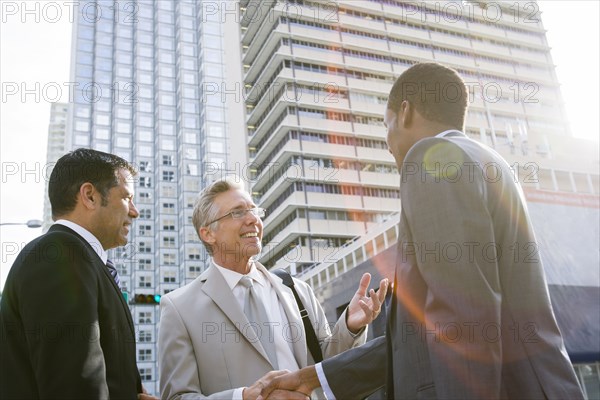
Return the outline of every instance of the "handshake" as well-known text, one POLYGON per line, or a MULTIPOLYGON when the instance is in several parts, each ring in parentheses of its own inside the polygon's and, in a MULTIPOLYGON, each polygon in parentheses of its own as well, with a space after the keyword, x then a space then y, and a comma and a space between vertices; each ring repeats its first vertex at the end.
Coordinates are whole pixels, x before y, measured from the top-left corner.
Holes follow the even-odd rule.
POLYGON ((243 400, 308 400, 312 391, 316 388, 321 386, 314 366, 309 366, 294 372, 289 372, 288 370, 272 371, 262 377, 251 386, 244 389, 243 396, 243 400))

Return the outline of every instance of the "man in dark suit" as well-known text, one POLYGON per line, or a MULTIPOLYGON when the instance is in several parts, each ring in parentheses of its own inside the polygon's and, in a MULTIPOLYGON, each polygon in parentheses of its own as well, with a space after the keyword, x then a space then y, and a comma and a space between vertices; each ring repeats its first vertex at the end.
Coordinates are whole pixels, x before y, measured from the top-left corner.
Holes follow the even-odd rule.
POLYGON ((119 289, 117 272, 112 263, 108 263, 106 250, 126 244, 130 226, 139 213, 133 203, 135 169, 121 157, 88 149, 79 149, 60 157, 50 176, 49 193, 54 223, 47 233, 29 243, 20 253, 8 274, 0 307, 0 398, 5 399, 136 399, 152 399, 144 393, 136 363, 136 348, 133 322, 127 305, 119 289))
POLYGON ((273 388, 286 388, 308 393, 316 386, 322 385, 329 397, 346 400, 364 397, 382 386, 386 387, 386 398, 395 399, 413 398, 484 399, 510 398, 527 399, 579 399, 583 397, 552 310, 543 268, 523 194, 508 165, 496 152, 463 134, 468 95, 464 82, 455 71, 439 64, 427 63, 414 65, 400 76, 391 90, 384 119, 388 131, 387 144, 401 171, 401 211, 399 244, 386 335, 316 365, 276 379, 261 393, 265 398, 273 388))

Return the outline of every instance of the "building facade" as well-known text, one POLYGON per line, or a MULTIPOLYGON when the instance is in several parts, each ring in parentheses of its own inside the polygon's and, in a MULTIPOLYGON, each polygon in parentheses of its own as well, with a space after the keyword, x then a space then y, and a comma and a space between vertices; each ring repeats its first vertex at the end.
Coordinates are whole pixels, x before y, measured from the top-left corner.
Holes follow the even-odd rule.
MULTIPOLYGON (((53 164, 67 151, 67 128, 68 104, 57 102, 51 104, 50 117, 48 130, 48 134, 46 158, 46 165, 44 169, 48 178, 49 178, 52 171, 53 164)), ((48 179, 45 179, 45 194, 42 229, 45 233, 53 222, 52 217, 51 208, 48 196, 48 179)))
POLYGON ((239 42, 239 30, 235 17, 223 22, 220 13, 214 12, 213 3, 188 0, 114 2, 97 0, 77 2, 76 19, 73 30, 71 74, 75 94, 69 112, 67 149, 87 147, 116 154, 134 163, 139 171, 136 184, 135 202, 140 214, 131 232, 129 244, 114 251, 111 257, 116 263, 121 279, 121 288, 130 301, 138 342, 138 365, 147 390, 152 393, 158 393, 157 359, 158 303, 160 296, 191 281, 205 269, 207 256, 191 223, 192 210, 196 195, 205 184, 244 164, 246 157, 243 105, 231 96, 222 101, 220 92, 225 82, 241 82, 241 67, 239 51, 224 52, 225 44, 239 42))
MULTIPOLYGON (((376 226, 399 209, 399 179, 394 161, 387 149, 383 116, 388 93, 396 77, 414 63, 436 61, 458 69, 470 89, 470 108, 466 129, 468 135, 495 148, 513 162, 518 175, 539 174, 542 184, 553 184, 553 179, 570 179, 563 174, 558 178, 550 172, 556 167, 551 143, 553 138, 570 137, 549 47, 536 3, 481 2, 323 1, 294 0, 261 2, 241 1, 241 34, 246 100, 249 155, 256 172, 252 181, 252 189, 261 206, 268 210, 265 222, 265 248, 260 261, 266 265, 286 268, 296 275, 331 257, 346 243, 376 226), (541 159, 540 170, 530 164, 532 156, 541 159)), ((582 191, 598 190, 584 172, 573 177, 582 191)))

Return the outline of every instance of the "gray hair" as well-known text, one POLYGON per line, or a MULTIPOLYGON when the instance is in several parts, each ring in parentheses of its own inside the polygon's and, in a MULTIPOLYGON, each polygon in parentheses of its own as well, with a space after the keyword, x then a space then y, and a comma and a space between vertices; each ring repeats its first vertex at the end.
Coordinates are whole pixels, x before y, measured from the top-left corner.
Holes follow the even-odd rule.
MULTIPOLYGON (((244 186, 241 183, 241 179, 234 177, 226 177, 212 183, 201 191, 195 202, 192 218, 195 229, 202 242, 210 255, 212 255, 212 250, 210 244, 204 242, 200 236, 200 229, 208 226, 210 221, 213 221, 219 217, 218 215, 219 209, 214 203, 215 198, 220 194, 232 190, 244 190, 244 186)), ((220 222, 216 221, 209 225, 217 224, 220 222)), ((214 225, 215 229, 218 225, 214 225)))

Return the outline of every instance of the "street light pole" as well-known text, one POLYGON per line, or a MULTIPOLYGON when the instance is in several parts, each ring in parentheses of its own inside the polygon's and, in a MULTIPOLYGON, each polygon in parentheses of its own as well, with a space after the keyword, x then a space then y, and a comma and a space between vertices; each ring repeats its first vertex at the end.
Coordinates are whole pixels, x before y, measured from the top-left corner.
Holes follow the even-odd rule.
POLYGON ((33 219, 26 222, 17 223, 13 222, 4 223, 0 223, 0 226, 9 225, 25 225, 30 228, 37 228, 41 227, 43 222, 41 220, 33 219))

